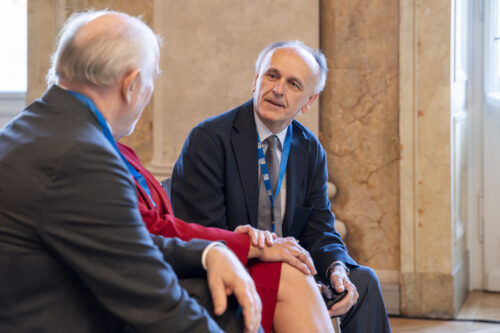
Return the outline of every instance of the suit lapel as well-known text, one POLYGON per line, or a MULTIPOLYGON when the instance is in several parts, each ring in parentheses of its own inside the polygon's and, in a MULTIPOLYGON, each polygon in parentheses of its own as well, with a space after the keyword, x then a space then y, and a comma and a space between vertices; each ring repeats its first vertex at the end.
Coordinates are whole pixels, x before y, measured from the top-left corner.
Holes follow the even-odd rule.
POLYGON ((292 122, 292 134, 289 158, 287 165, 287 172, 286 205, 285 216, 283 222, 283 235, 285 236, 290 235, 290 227, 293 222, 293 216, 296 209, 296 203, 294 199, 298 197, 296 192, 305 190, 305 181, 306 173, 308 172, 306 164, 304 163, 309 155, 308 141, 304 136, 301 129, 292 122))
POLYGON ((257 227, 258 205, 258 168, 257 159, 258 161, 256 128, 253 110, 253 103, 250 101, 243 105, 239 111, 233 125, 233 133, 231 137, 232 148, 234 153, 238 170, 239 180, 242 185, 249 222, 252 226, 257 227))

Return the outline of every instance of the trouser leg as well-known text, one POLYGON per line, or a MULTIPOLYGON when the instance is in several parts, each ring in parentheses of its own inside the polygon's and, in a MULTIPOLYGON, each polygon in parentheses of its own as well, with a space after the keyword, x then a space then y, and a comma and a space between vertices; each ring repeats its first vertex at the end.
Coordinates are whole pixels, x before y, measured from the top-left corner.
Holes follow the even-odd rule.
POLYGON ((375 272, 369 267, 361 266, 351 271, 349 278, 356 287, 359 295, 358 302, 345 314, 341 318, 341 329, 342 333, 368 333, 372 332, 377 333, 389 333, 391 330, 386 310, 382 296, 380 284, 375 272))

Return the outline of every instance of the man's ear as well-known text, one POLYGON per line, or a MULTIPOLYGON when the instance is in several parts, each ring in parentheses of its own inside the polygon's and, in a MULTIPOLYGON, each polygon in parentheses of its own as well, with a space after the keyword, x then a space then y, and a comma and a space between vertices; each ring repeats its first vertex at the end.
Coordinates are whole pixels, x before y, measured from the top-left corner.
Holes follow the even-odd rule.
POLYGON ((140 71, 139 69, 135 69, 124 77, 122 81, 121 92, 122 92, 122 96, 124 100, 127 104, 131 102, 133 90, 139 83, 140 77, 140 71))
POLYGON ((319 94, 320 93, 316 93, 312 95, 311 95, 308 100, 306 104, 301 110, 301 111, 303 114, 307 113, 310 109, 315 100, 318 98, 319 94))
POLYGON ((259 75, 259 73, 256 73, 254 77, 254 79, 252 85, 252 92, 255 92, 256 90, 256 86, 259 75))

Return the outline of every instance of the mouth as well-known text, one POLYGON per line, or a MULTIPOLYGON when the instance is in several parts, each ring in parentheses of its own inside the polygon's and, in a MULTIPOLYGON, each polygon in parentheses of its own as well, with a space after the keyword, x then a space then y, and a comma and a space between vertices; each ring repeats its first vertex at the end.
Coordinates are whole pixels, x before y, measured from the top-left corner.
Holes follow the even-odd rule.
POLYGON ((266 98, 265 101, 266 102, 272 105, 277 107, 281 107, 283 108, 285 107, 283 103, 280 102, 273 99, 266 98))

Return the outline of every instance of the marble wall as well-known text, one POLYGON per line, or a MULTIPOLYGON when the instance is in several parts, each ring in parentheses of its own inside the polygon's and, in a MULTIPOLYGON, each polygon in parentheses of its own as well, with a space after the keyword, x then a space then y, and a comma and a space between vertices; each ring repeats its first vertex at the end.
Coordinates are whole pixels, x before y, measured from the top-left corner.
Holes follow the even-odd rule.
POLYGON ((358 0, 346 1, 335 1, 323 0, 321 4, 321 46, 328 58, 330 71, 326 87, 321 99, 320 139, 327 152, 330 178, 339 187, 339 193, 332 203, 334 212, 347 225, 348 233, 346 241, 352 255, 362 264, 371 266, 378 271, 382 270, 394 273, 392 280, 397 282, 400 258, 399 249, 399 157, 398 56, 399 1, 393 0, 369 1, 358 0))
MULTIPOLYGON (((191 128, 204 119, 231 109, 250 99, 252 95, 251 86, 255 74, 254 63, 260 51, 271 42, 298 38, 313 47, 319 47, 319 3, 315 1, 293 0, 281 0, 269 1, 263 0, 245 1, 223 0, 191 0, 187 1, 167 0, 156 0, 155 5, 155 28, 164 38, 161 63, 163 74, 158 80, 155 94, 154 153, 149 168, 157 178, 163 179, 169 176, 186 137, 191 128)), ((319 116, 316 102, 311 111, 299 119, 317 134, 319 116)))
MULTIPOLYGON (((153 26, 153 0, 143 0, 139 1, 131 0, 46 0, 42 1, 28 1, 28 80, 27 103, 40 96, 47 88, 45 76, 50 66, 50 56, 55 50, 57 35, 62 25, 71 13, 91 9, 106 9, 126 12, 131 15, 141 16, 148 25, 153 26)), ((150 161, 152 154, 152 113, 154 101, 153 99, 145 110, 141 119, 137 125, 133 135, 122 140, 123 142, 132 146, 143 160, 150 161)))

